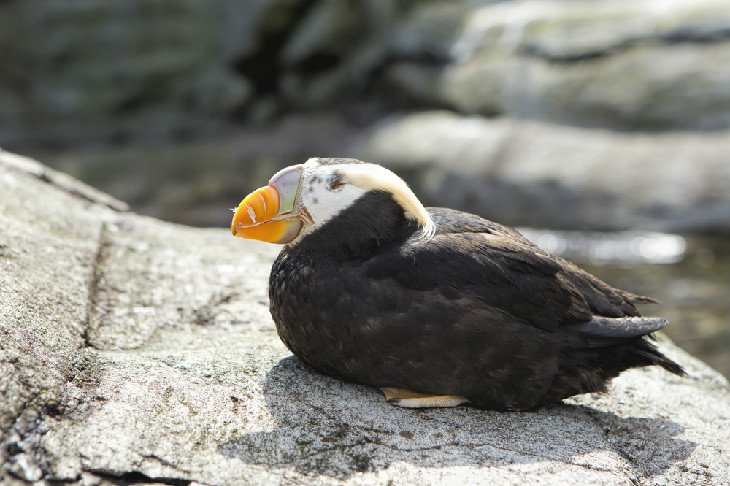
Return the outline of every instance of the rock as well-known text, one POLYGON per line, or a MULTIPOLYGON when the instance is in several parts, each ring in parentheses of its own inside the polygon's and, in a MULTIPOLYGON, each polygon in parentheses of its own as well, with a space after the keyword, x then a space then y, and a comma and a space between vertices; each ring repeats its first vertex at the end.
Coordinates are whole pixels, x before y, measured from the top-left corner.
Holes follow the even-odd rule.
POLYGON ((403 175, 427 204, 465 209, 510 225, 576 229, 616 230, 643 229, 692 233, 730 234, 730 167, 727 163, 727 154, 730 149, 730 132, 651 134, 629 134, 549 125, 511 120, 461 116, 447 112, 423 112, 390 119, 375 129, 359 155, 363 159, 383 163, 403 175))
MULTIPOLYGON (((423 67, 433 67, 433 60, 427 53, 439 52, 441 60, 441 77, 429 76, 429 89, 424 89, 424 80, 413 76, 407 78, 386 70, 386 80, 398 79, 401 91, 429 106, 420 93, 441 93, 433 96, 431 106, 442 106, 445 99, 456 111, 491 116, 496 114, 584 126, 623 129, 711 129, 730 127, 730 5, 721 0, 658 2, 654 0, 643 0, 627 3, 608 1, 585 2, 545 0, 528 0, 519 2, 503 2, 465 9, 461 3, 439 6, 452 17, 437 24, 446 29, 442 49, 436 49, 422 12, 427 8, 416 9, 408 25, 408 42, 396 43, 396 47, 405 44, 411 57, 426 56, 423 67), (460 17, 462 24, 455 34, 452 28, 460 17)), ((391 69, 402 69, 397 62, 391 69)))
POLYGON ((118 141, 130 138, 151 140, 168 139, 191 133, 209 133, 226 124, 229 114, 244 105, 252 95, 251 80, 236 71, 236 62, 260 47, 257 28, 263 25, 269 11, 285 8, 293 0, 269 2, 263 0, 219 1, 207 6, 185 0, 158 2, 144 0, 116 3, 76 0, 65 2, 42 1, 30 6, 25 2, 12 0, 0 3, 0 96, 3 101, 0 105, 0 145, 68 144, 81 140, 118 141))
POLYGON ((384 483, 595 484, 721 484, 730 474, 730 386, 720 375, 663 339, 660 347, 687 368, 690 377, 681 379, 654 368, 623 373, 606 395, 587 395, 538 412, 505 414, 465 408, 416 411, 388 406, 377 390, 318 375, 290 355, 277 336, 267 309, 266 279, 276 248, 232 238, 226 229, 195 229, 169 224, 123 211, 122 205, 29 160, 3 151, 0 155, 0 291, 0 391, 0 454, 6 483, 43 480, 71 483, 260 484, 287 481, 299 484, 380 484, 384 483))
POLYGON ((488 115, 503 114, 519 118, 543 120, 581 126, 620 129, 660 130, 665 129, 714 129, 730 127, 730 71, 723 68, 730 63, 730 42, 700 48, 683 45, 671 46, 640 46, 603 58, 557 65, 538 59, 521 59, 500 54, 484 54, 479 58, 447 70, 442 79, 444 96, 460 112, 488 115))
POLYGON ((426 61, 449 60, 452 56, 453 43, 459 38, 466 18, 473 8, 467 2, 461 1, 442 0, 417 3, 399 23, 398 27, 393 33, 389 46, 389 53, 397 59, 406 59, 426 61))
MULTIPOLYGON (((29 480, 39 479, 40 467, 33 458, 30 444, 20 437, 25 429, 39 423, 41 411, 51 414, 58 410, 61 389, 73 373, 74 367, 83 358, 78 352, 84 345, 85 324, 87 319, 88 294, 98 241, 98 220, 115 212, 108 207, 113 200, 107 196, 97 198, 95 192, 81 184, 62 177, 32 161, 0 151, 0 221, 3 229, 0 233, 0 386, 0 433, 5 441, 0 449, 0 458, 5 466, 5 473, 29 480)), ((112 203, 118 209, 122 203, 112 203)))
POLYGON ((465 114, 496 115, 618 130, 713 129, 730 128, 730 5, 724 0, 559 1, 555 0, 491 1, 441 0, 417 1, 358 0, 221 0, 206 6, 189 0, 105 2, 99 0, 39 1, 5 0, 0 7, 0 145, 16 149, 55 148, 80 145, 175 142, 213 135, 243 123, 262 124, 293 111, 341 110, 368 121, 402 108, 449 108, 465 114))
POLYGON ((382 74, 378 79, 379 95, 395 107, 454 107, 454 102, 446 95, 442 80, 446 66, 452 59, 453 44, 459 38, 468 15, 474 6, 462 1, 434 1, 417 3, 398 23, 392 34, 388 47, 387 58, 382 74))
POLYGON ((371 71, 383 61, 390 33, 397 18, 395 5, 381 0, 354 1, 310 0, 222 0, 208 6, 186 0, 173 0, 161 3, 147 0, 134 0, 120 4, 79 0, 61 3, 44 0, 30 8, 26 2, 14 0, 0 2, 0 124, 0 145, 16 147, 62 146, 86 143, 120 144, 129 141, 168 141, 208 135, 240 121, 264 122, 288 107, 323 108, 367 87, 371 71))
POLYGON ((312 109, 331 106, 335 101, 352 97, 348 91, 360 92, 369 84, 370 72, 384 59, 388 36, 395 20, 395 9, 391 3, 377 0, 356 1, 330 0, 319 0, 292 32, 283 49, 281 62, 286 66, 281 81, 281 87, 284 98, 294 106, 312 109))

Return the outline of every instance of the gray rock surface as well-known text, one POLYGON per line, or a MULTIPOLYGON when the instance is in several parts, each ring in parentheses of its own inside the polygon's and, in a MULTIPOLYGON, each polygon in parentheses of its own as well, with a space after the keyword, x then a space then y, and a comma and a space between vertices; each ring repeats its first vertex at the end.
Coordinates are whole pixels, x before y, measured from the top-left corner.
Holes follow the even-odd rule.
POLYGON ((694 132, 655 134, 630 134, 517 121, 464 116, 439 111, 417 113, 395 118, 380 125, 360 148, 360 158, 381 162, 406 177, 428 204, 461 208, 513 225, 574 229, 578 228, 608 230, 642 229, 683 232, 730 233, 730 162, 730 131, 720 131, 701 135, 694 132))
POLYGON ((523 0, 464 5, 460 2, 438 2, 419 7, 403 22, 404 28, 395 34, 393 50, 398 60, 389 66, 386 77, 402 95, 426 105, 437 106, 448 105, 460 112, 544 120, 583 126, 622 129, 709 129, 730 126, 730 4, 722 0, 637 0, 632 2, 563 0, 523 0))
POLYGON ((0 151, 0 393, 0 459, 6 484, 46 480, 85 484, 137 483, 190 484, 621 484, 727 484, 730 477, 730 386, 719 374, 664 340, 659 345, 690 372, 685 380, 654 368, 623 373, 606 395, 586 395, 539 412, 503 414, 466 408, 416 411, 390 407, 377 390, 320 376, 293 358, 278 339, 267 309, 266 279, 275 248, 232 238, 226 229, 205 230, 182 227, 125 212, 121 203, 19 156, 0 151))

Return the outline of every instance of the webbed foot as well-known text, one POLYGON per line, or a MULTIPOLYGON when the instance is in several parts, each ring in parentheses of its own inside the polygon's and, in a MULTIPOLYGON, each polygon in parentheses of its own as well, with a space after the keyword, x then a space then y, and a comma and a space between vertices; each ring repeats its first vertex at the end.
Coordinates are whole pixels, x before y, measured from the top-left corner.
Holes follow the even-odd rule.
POLYGON ((406 408, 423 408, 446 407, 454 407, 468 402, 469 400, 461 396, 449 395, 434 395, 430 394, 413 392, 405 389, 383 387, 381 390, 384 394, 387 401, 391 404, 406 408))

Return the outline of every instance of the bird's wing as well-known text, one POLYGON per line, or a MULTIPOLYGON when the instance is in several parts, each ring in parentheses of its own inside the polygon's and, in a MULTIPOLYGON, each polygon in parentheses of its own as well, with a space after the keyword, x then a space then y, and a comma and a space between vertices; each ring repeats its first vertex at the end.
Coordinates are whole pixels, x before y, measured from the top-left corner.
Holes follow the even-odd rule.
POLYGON ((546 331, 554 331, 561 325, 591 321, 592 315, 585 300, 570 282, 562 276, 560 264, 513 239, 489 233, 448 233, 435 235, 429 242, 402 246, 370 260, 366 269, 368 277, 374 279, 392 279, 405 288, 422 291, 437 291, 446 299, 463 301, 464 305, 474 309, 481 307, 491 312, 495 310, 546 331))
POLYGON ((502 237, 523 246, 529 251, 536 253, 559 265, 561 276, 576 288, 587 304, 591 312, 597 315, 616 318, 623 317, 636 317, 640 315, 634 304, 639 302, 656 303, 653 299, 614 288, 587 272, 581 269, 571 262, 547 253, 535 245, 514 229, 485 219, 475 215, 447 208, 429 208, 429 211, 437 225, 439 234, 483 233, 502 237))
POLYGON ((423 291, 436 291, 448 299, 459 299, 471 309, 481 308, 492 315, 496 312, 546 331, 569 327, 572 334, 574 325, 582 325, 574 331, 587 340, 592 339, 592 332, 604 343, 611 332, 616 340, 648 333, 655 323, 632 318, 640 316, 627 296, 632 295, 615 289, 570 263, 546 253, 527 240, 515 230, 467 213, 442 209, 429 209, 437 225, 437 234, 428 242, 408 243, 384 253, 368 262, 366 270, 369 278, 392 279, 405 288, 423 291))

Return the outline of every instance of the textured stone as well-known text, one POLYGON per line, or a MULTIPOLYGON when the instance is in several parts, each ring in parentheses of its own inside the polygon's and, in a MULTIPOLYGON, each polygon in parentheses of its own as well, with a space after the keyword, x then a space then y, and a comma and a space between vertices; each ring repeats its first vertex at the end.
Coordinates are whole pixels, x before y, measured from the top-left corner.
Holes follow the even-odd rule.
MULTIPOLYGON (((0 436, 20 434, 29 422, 34 422, 41 409, 49 413, 57 407, 61 388, 73 373, 78 351, 84 344, 88 302, 98 238, 99 221, 112 212, 107 205, 112 199, 107 196, 97 199, 94 191, 30 160, 0 151, 0 297, 0 427, 0 436)), ((30 462, 25 450, 21 447, 12 466, 20 468, 19 476, 32 479, 37 468, 30 462)), ((9 448, 0 447, 0 462, 6 463, 9 448)))
POLYGON ((0 219, 6 231, 0 234, 0 327, 0 385, 3 395, 0 411, 0 454, 5 482, 48 480, 74 483, 263 484, 290 482, 298 484, 380 484, 384 483, 453 484, 722 484, 730 473, 729 383, 717 373, 663 339, 659 346, 689 370, 684 380, 655 368, 623 373, 606 395, 587 395, 535 413, 496 413, 469 408, 410 410, 388 406, 378 390, 318 375, 291 356, 278 338, 267 310, 266 279, 276 248, 232 238, 227 230, 203 230, 177 226, 111 209, 106 198, 79 197, 88 189, 77 183, 77 192, 53 183, 56 174, 31 161, 0 152, 0 219), (38 171, 54 175, 49 179, 38 178, 38 171))

